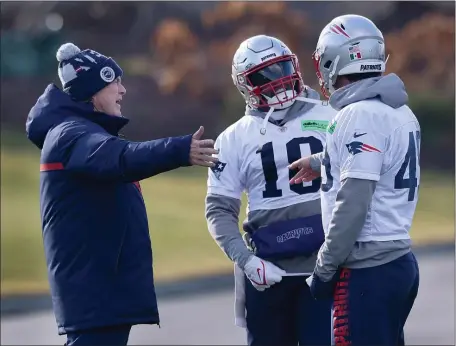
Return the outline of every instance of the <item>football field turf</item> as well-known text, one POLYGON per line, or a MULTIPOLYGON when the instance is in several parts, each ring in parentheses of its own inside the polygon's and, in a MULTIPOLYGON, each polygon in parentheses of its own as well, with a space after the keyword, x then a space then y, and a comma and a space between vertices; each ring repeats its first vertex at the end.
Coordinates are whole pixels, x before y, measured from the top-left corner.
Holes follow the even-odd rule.
MULTIPOLYGON (((167 280, 195 276, 202 276, 223 271, 231 271, 232 266, 209 235, 204 216, 204 199, 206 191, 206 170, 197 168, 186 168, 170 173, 166 173, 141 182, 142 189, 148 212, 153 248, 155 274, 156 280, 167 280)), ((5 149, 2 145, 1 158, 1 287, 2 294, 47 292, 48 288, 41 236, 39 205, 39 150, 5 149)), ((446 241, 454 241, 454 177, 427 172, 423 174, 420 190, 420 199, 411 234, 416 245, 446 241)), ((240 224, 245 216, 244 211, 240 218, 240 224)))

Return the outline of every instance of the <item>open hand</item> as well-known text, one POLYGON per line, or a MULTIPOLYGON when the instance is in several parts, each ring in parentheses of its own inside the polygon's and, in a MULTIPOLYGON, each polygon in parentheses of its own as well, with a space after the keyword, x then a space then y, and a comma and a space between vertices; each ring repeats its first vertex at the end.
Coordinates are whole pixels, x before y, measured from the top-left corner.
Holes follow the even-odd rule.
POLYGON ((200 125, 200 128, 193 134, 192 138, 190 151, 189 160, 192 165, 196 165, 206 167, 213 167, 218 160, 217 158, 212 156, 213 154, 217 154, 218 150, 214 148, 214 140, 208 139, 200 140, 204 132, 204 127, 200 125))
POLYGON ((290 180, 290 184, 299 184, 303 182, 309 182, 319 177, 321 172, 315 171, 311 168, 310 161, 310 157, 304 157, 294 162, 287 167, 291 170, 299 170, 290 180))

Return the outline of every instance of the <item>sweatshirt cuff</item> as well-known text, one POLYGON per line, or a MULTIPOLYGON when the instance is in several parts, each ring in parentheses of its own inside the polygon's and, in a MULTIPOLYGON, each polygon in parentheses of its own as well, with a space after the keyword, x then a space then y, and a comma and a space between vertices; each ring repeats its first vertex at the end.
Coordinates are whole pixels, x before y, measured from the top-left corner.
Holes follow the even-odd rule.
POLYGON ((178 144, 178 150, 179 154, 178 159, 182 167, 191 166, 192 166, 190 162, 190 151, 192 139, 192 134, 184 136, 178 137, 177 136, 178 144))

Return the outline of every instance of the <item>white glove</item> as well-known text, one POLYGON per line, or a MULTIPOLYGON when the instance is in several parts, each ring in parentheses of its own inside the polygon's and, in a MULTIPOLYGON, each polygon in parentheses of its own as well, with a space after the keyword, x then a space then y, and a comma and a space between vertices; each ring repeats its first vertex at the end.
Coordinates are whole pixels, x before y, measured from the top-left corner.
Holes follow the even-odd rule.
POLYGON ((261 259, 255 256, 251 256, 244 268, 244 272, 255 288, 259 291, 263 291, 276 283, 280 282, 282 280, 282 276, 287 273, 270 262, 261 259))

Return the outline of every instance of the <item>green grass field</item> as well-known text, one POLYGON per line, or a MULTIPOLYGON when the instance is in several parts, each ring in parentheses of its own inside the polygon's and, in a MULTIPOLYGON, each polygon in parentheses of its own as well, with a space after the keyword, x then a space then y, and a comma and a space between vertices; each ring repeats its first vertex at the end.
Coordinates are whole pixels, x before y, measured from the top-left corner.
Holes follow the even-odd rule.
MULTIPOLYGON (((217 246, 208 233, 204 216, 204 200, 206 189, 206 170, 195 168, 186 168, 160 175, 141 183, 148 212, 153 248, 156 280, 164 281, 231 270, 232 265, 217 246)), ((46 292, 48 288, 41 236, 39 205, 39 150, 33 150, 2 146, 1 161, 1 294, 46 292)), ((435 243, 454 240, 454 180, 452 176, 445 176, 434 173, 423 174, 418 209, 411 234, 416 244, 435 243)), ((242 213, 240 222, 245 218, 242 213)))

